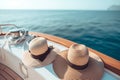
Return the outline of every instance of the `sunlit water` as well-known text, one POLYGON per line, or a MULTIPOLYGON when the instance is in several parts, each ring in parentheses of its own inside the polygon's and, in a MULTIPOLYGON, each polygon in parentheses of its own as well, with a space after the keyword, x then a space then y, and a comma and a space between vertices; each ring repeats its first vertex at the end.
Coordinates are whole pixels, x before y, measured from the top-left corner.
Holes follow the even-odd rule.
MULTIPOLYGON (((28 30, 33 31, 41 32, 50 34, 74 41, 75 42, 84 44, 90 47, 103 53, 119 60, 120 60, 120 20, 120 11, 73 11, 75 10, 67 11, 69 10, 63 11, 55 10, 51 11, 47 10, 0 10, 0 22, 1 24, 8 23, 16 24, 16 25, 24 28, 28 30)), ((11 27, 7 27, 7 30, 11 29, 9 28, 11 27)))

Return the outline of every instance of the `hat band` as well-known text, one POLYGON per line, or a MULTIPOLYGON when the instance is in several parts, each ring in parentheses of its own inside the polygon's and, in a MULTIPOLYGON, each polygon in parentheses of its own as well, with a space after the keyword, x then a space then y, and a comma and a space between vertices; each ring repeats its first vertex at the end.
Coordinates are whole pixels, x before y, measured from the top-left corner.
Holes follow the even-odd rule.
POLYGON ((76 65, 72 63, 67 59, 68 60, 66 60, 68 65, 73 68, 77 70, 82 70, 88 67, 89 61, 84 65, 81 66, 77 65, 76 65))
MULTIPOLYGON (((40 61, 44 61, 44 60, 51 51, 51 50, 54 48, 50 46, 49 48, 48 46, 48 50, 44 53, 36 56, 36 55, 31 54, 31 56, 35 59, 39 59, 40 61)), ((29 52, 31 53, 30 49, 29 52)))

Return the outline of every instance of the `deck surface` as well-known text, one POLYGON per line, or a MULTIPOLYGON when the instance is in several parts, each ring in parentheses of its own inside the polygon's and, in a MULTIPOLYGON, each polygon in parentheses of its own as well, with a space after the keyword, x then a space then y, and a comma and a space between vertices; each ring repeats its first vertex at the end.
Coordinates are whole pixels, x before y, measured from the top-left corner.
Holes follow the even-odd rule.
POLYGON ((9 68, 6 66, 0 63, 0 80, 23 80, 21 77, 9 68))

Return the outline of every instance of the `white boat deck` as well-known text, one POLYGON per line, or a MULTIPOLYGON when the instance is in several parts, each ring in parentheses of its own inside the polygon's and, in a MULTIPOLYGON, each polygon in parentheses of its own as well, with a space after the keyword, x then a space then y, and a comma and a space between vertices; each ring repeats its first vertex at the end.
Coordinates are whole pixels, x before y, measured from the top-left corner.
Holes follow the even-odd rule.
MULTIPOLYGON (((23 78, 29 80, 33 80, 37 79, 44 80, 59 80, 59 79, 54 72, 52 66, 52 64, 48 65, 44 67, 36 68, 27 67, 23 65, 21 60, 22 60, 22 52, 23 54, 24 50, 27 50, 27 43, 25 46, 24 43, 19 44, 21 45, 13 46, 9 46, 11 47, 5 46, 3 50, 3 48, 0 48, 0 59, 0 63, 2 63, 6 65, 16 72, 18 74, 23 78), (22 63, 23 67, 22 65, 22 70, 24 71, 21 71, 20 66, 22 63)), ((105 70, 104 75, 102 79, 103 80, 120 80, 120 76, 117 75, 110 71, 106 69, 105 70)), ((48 41, 48 45, 53 45, 53 46, 58 48, 59 49, 61 50, 59 51, 65 50, 68 48, 64 46, 54 42, 50 41, 48 41)), ((3 37, 0 37, 0 47, 1 47, 4 42, 4 41, 3 37)))

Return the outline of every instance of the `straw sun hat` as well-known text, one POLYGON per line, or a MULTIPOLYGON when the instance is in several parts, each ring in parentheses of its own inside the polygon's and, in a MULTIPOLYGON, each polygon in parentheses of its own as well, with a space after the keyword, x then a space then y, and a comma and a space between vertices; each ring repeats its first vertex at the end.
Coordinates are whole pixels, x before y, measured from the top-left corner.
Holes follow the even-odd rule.
POLYGON ((51 47, 48 47, 47 40, 46 39, 41 37, 36 37, 38 38, 34 38, 29 44, 29 50, 24 52, 23 55, 23 60, 22 58, 23 63, 27 66, 34 67, 40 67, 45 66, 53 62, 53 61, 56 57, 56 56, 59 51, 58 49, 50 46, 51 47))
POLYGON ((101 78, 103 74, 104 70, 104 66, 102 60, 96 55, 94 53, 88 52, 88 50, 86 46, 81 44, 74 44, 68 49, 70 50, 66 50, 59 53, 61 54, 58 55, 53 63, 53 68, 58 77, 63 80, 101 80, 101 78))

